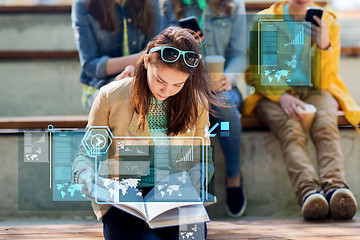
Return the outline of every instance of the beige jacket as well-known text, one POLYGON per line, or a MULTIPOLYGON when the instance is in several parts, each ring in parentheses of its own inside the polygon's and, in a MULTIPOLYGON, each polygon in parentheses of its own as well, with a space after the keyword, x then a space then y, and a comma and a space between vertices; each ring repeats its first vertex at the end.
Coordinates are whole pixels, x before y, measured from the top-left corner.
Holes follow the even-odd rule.
MULTIPOLYGON (((96 126, 105 126, 109 127, 114 137, 139 137, 151 137, 149 126, 146 120, 143 128, 138 128, 137 125, 139 118, 131 99, 131 88, 132 78, 128 78, 120 81, 115 81, 101 88, 94 102, 90 112, 87 127, 96 126)), ((187 129, 187 131, 176 136, 176 137, 201 137, 203 144, 209 146, 210 142, 209 137, 204 135, 209 123, 209 115, 207 111, 202 108, 199 112, 198 120, 192 129, 187 129)), ((73 173, 85 167, 89 167, 95 170, 94 159, 85 156, 85 149, 81 146, 78 154, 73 164, 73 173)), ((94 212, 98 219, 105 215, 111 205, 97 204, 92 200, 94 212)), ((214 171, 211 152, 206 159, 207 163, 207 168, 206 179, 209 183, 214 171)), ((109 149, 107 158, 113 160, 115 163, 119 161, 116 152, 116 144, 112 144, 109 149)), ((178 163, 173 166, 187 171, 190 165, 178 163)), ((186 140, 180 143, 186 145, 196 144, 192 138, 186 140)), ((179 145, 179 140, 169 139, 169 145, 179 145)), ((100 164, 98 171, 100 174, 102 166, 100 164)), ((116 168, 116 164, 108 167, 116 168)), ((150 139, 150 145, 152 145, 152 140, 150 139)), ((117 177, 115 176, 108 176, 109 177, 117 177)))

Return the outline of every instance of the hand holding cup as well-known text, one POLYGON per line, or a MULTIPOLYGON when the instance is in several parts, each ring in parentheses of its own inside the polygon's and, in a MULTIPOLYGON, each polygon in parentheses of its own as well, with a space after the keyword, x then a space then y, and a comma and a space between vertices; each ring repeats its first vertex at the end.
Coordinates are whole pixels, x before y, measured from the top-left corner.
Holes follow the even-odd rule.
POLYGON ((206 56, 205 61, 206 59, 207 66, 206 64, 206 69, 210 77, 214 82, 216 86, 220 85, 218 84, 222 79, 224 71, 224 67, 225 59, 223 56, 219 55, 212 55, 210 56, 206 56))
POLYGON ((302 114, 302 118, 300 120, 304 129, 304 131, 308 132, 311 128, 316 112, 316 107, 313 105, 309 104, 305 104, 305 111, 303 108, 299 107, 298 106, 298 111, 302 114))

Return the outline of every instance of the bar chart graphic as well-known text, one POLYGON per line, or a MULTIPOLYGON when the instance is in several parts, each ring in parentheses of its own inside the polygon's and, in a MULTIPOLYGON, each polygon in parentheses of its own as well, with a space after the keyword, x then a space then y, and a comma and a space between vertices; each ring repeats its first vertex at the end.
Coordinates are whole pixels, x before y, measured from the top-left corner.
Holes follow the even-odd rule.
POLYGON ((295 45, 303 45, 304 43, 304 28, 302 27, 300 31, 289 43, 285 43, 284 46, 295 45))

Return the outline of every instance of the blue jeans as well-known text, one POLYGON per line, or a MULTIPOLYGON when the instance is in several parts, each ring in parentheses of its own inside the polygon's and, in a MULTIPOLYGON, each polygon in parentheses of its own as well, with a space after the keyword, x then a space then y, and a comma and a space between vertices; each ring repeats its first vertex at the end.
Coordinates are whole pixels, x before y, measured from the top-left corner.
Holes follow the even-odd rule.
POLYGON ((235 177, 239 175, 241 170, 240 158, 241 142, 241 132, 242 130, 240 118, 240 110, 242 106, 242 95, 236 87, 234 87, 229 91, 225 91, 221 92, 223 102, 232 107, 219 107, 212 105, 212 108, 215 112, 216 116, 211 116, 211 121, 215 123, 225 122, 229 122, 229 131, 224 131, 220 129, 221 126, 217 127, 217 132, 222 150, 225 156, 226 170, 226 175, 229 177, 235 177))

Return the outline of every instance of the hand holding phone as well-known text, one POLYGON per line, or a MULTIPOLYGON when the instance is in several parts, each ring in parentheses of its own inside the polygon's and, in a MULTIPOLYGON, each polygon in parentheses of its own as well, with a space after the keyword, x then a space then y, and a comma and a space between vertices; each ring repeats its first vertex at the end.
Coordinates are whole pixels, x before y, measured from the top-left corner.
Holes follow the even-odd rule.
POLYGON ((320 27, 316 20, 315 21, 314 16, 316 16, 320 19, 322 18, 323 10, 323 8, 319 7, 308 7, 307 10, 305 18, 306 21, 310 22, 318 27, 320 27))
POLYGON ((325 24, 323 20, 321 20, 323 13, 323 8, 319 7, 309 7, 308 6, 306 15, 305 20, 312 23, 311 31, 312 31, 311 35, 314 40, 316 41, 319 48, 325 50, 330 48, 330 42, 329 35, 326 24, 325 24))
POLYGON ((179 20, 179 24, 182 28, 186 28, 191 30, 195 32, 196 34, 195 38, 196 40, 199 36, 202 41, 204 38, 204 36, 201 30, 196 17, 195 16, 191 16, 191 17, 184 18, 179 20))

